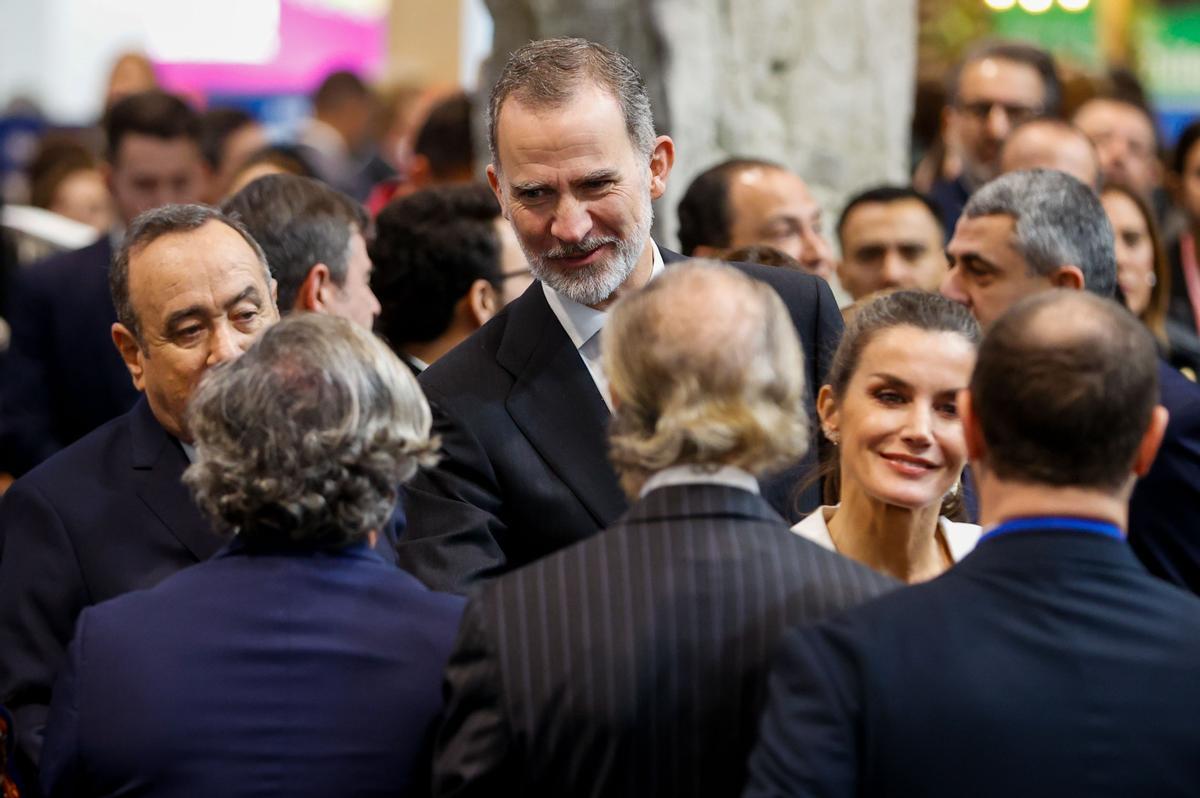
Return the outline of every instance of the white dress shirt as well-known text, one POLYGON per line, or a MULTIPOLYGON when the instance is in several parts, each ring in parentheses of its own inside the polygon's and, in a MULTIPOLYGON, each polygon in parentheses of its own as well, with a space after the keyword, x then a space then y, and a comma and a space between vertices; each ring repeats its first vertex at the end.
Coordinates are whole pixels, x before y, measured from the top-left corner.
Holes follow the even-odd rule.
MULTIPOLYGON (((601 396, 611 413, 612 407, 607 380, 601 367, 600 334, 609 313, 588 307, 560 294, 543 282, 542 287, 548 304, 579 353, 601 396)), ((651 240, 653 263, 651 281, 657 278, 664 270, 664 264, 657 245, 651 240)))
MULTIPOLYGON (((944 517, 939 517, 939 524, 953 562, 957 563, 974 548, 982 534, 981 527, 973 524, 954 522, 944 517)), ((827 525, 838 508, 834 506, 822 506, 792 527, 792 531, 831 551, 837 551, 827 525)))
POLYGON ((760 491, 758 481, 751 473, 734 466, 713 467, 696 465, 679 465, 666 468, 653 474, 644 484, 639 495, 643 497, 651 491, 660 488, 669 486, 702 484, 707 485, 721 485, 741 489, 758 495, 760 491))

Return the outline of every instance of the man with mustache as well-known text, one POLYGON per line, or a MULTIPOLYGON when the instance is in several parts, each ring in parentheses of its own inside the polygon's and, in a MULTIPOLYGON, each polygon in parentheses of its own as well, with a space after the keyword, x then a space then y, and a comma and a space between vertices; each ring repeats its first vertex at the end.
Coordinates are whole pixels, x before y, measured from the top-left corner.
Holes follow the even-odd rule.
MULTIPOLYGON (((480 579, 504 573, 600 531, 624 513, 628 502, 606 457, 605 429, 612 407, 599 360, 599 335, 610 307, 619 297, 638 291, 682 257, 661 249, 651 238, 652 200, 663 195, 675 156, 673 140, 656 134, 644 82, 629 60, 585 39, 535 41, 512 54, 490 96, 488 134, 492 157, 487 177, 538 281, 484 327, 421 375, 447 455, 438 467, 420 475, 406 488, 410 530, 397 548, 402 565, 435 589, 463 591, 480 579)), ((843 324, 827 284, 809 275, 743 264, 738 268, 773 286, 783 299, 804 343, 807 385, 818 385, 843 324)), ((789 519, 819 503, 815 485, 792 501, 799 472, 791 470, 765 483, 764 495, 789 519)), ((797 466, 811 466, 811 456, 797 466)))

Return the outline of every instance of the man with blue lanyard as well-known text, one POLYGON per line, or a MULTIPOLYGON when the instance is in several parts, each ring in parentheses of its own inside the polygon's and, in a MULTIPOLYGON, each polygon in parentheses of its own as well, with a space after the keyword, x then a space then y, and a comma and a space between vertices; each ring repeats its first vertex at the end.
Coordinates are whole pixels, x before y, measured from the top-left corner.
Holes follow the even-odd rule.
POLYGON ((958 404, 980 496, 985 535, 971 555, 933 582, 901 590, 786 638, 771 679, 759 743, 750 760, 749 796, 785 795, 1058 796, 1200 795, 1200 737, 1194 732, 1200 704, 1200 599, 1147 573, 1123 540, 1134 481, 1149 469, 1166 427, 1167 413, 1157 402, 1157 369, 1153 340, 1133 316, 1111 301, 1081 291, 1042 292, 1019 303, 996 321, 983 341, 969 389, 960 394, 958 404))

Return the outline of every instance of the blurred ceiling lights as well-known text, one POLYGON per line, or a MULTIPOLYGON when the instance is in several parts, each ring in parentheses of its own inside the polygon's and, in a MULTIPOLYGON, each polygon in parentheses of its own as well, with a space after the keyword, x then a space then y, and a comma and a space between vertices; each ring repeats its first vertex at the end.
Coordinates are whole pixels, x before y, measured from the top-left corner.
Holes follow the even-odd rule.
MULTIPOLYGON (((1006 11, 1019 6, 1023 11, 1033 14, 1041 14, 1051 9, 1055 5, 1056 0, 983 0, 985 5, 996 11, 1006 11)), ((1091 0, 1057 0, 1057 5, 1067 12, 1080 12, 1088 8, 1091 0)))

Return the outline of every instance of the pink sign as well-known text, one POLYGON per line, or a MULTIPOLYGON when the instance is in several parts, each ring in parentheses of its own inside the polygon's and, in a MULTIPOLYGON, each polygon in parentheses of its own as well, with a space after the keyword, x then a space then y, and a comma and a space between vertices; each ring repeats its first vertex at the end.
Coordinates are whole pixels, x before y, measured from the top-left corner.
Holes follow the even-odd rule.
POLYGON ((280 9, 280 49, 272 61, 262 64, 198 63, 155 63, 156 71, 165 89, 195 97, 211 95, 310 93, 330 71, 347 68, 369 79, 383 68, 386 55, 387 22, 386 15, 373 19, 321 10, 283 0, 280 9))

